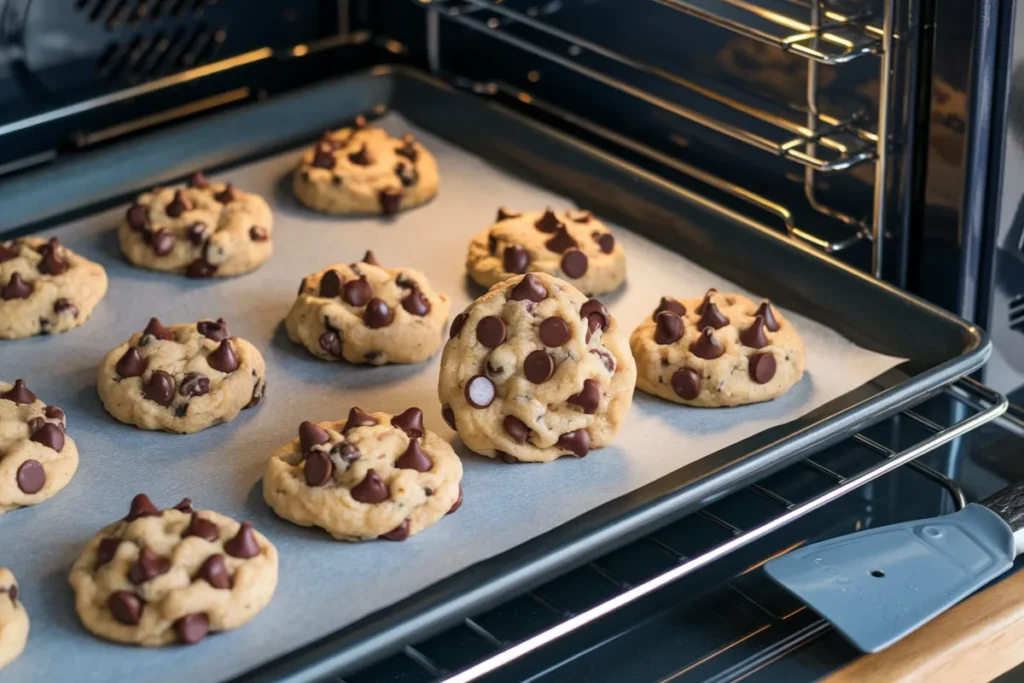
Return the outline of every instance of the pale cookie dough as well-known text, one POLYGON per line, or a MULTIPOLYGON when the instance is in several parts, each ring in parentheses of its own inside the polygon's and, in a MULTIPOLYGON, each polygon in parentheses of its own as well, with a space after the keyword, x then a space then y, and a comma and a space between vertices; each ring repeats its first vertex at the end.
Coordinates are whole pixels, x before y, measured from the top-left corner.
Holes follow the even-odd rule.
POLYGON ((23 605, 18 596, 18 584, 12 572, 6 568, 0 567, 0 670, 16 659, 24 650, 29 632, 29 617, 23 605))
POLYGON ((239 190, 232 185, 207 180, 202 173, 196 173, 185 187, 169 188, 160 187, 141 195, 128 210, 118 229, 121 250, 130 262, 143 268, 184 274, 194 279, 240 275, 256 269, 271 256, 272 213, 267 203, 261 196, 239 190))
POLYGON ((449 313, 449 300, 445 295, 435 292, 422 272, 407 268, 380 267, 371 251, 367 253, 362 263, 332 265, 303 279, 298 296, 285 321, 287 332, 292 341, 303 345, 314 355, 324 360, 334 361, 344 359, 354 364, 418 363, 428 358, 440 348, 442 333, 449 313))
POLYGON ((304 422, 298 427, 299 438, 280 448, 272 455, 263 479, 263 497, 279 516, 299 525, 321 527, 337 540, 358 541, 377 539, 400 541, 421 531, 459 508, 462 502, 462 463, 448 442, 424 428, 420 408, 411 408, 396 416, 383 413, 368 413, 352 407, 346 420, 320 423, 304 422))
POLYGON ((194 511, 188 498, 161 512, 144 493, 134 497, 128 516, 104 528, 88 542, 71 569, 69 581, 75 592, 76 610, 84 626, 95 635, 117 642, 157 647, 174 643, 194 644, 210 633, 237 629, 258 614, 270 602, 278 580, 278 556, 275 547, 248 522, 242 524, 210 510, 194 511))
POLYGON ((23 237, 12 241, 0 242, 0 339, 17 339, 42 334, 53 334, 65 332, 84 323, 107 291, 108 282, 106 272, 102 266, 78 255, 65 247, 55 238, 48 240, 35 237, 23 237))
POLYGON ((598 295, 616 290, 626 279, 625 253, 607 227, 587 210, 560 212, 547 211, 515 213, 499 208, 495 223, 475 236, 470 243, 467 258, 467 271, 475 282, 488 288, 505 279, 527 272, 542 272, 564 279, 587 295, 598 295))
POLYGON ((653 315, 638 326, 631 336, 630 345, 638 367, 637 388, 674 402, 701 407, 734 406, 771 400, 783 394, 799 381, 805 369, 806 357, 803 341, 794 327, 779 310, 764 301, 758 304, 739 294, 720 293, 711 288, 703 298, 683 299, 663 298, 653 315))
POLYGON ((79 459, 77 448, 73 440, 65 434, 66 420, 64 412, 58 406, 48 406, 36 398, 20 378, 13 385, 0 381, 0 515, 18 508, 38 504, 54 496, 68 484, 77 470, 79 459))
POLYGON ((107 355, 100 368, 97 379, 98 392, 106 410, 119 421, 148 430, 162 430, 180 433, 192 433, 235 418, 242 409, 253 407, 261 401, 265 391, 265 361, 257 348, 244 339, 229 336, 225 320, 202 320, 197 323, 176 324, 166 328, 154 317, 143 332, 137 333, 107 355))
POLYGON ((438 191, 439 179, 437 164, 432 154, 409 134, 400 139, 390 137, 386 131, 366 123, 365 117, 357 117, 354 126, 328 132, 311 148, 305 152, 294 175, 293 190, 300 201, 313 210, 329 214, 388 215, 418 206, 432 199, 438 191))
POLYGON ((451 335, 442 354, 439 387, 443 415, 468 448, 480 454, 509 461, 547 462, 569 454, 583 457, 588 451, 608 445, 619 429, 631 405, 637 369, 617 322, 598 299, 588 299, 569 283, 546 274, 531 273, 499 283, 452 320, 451 335))

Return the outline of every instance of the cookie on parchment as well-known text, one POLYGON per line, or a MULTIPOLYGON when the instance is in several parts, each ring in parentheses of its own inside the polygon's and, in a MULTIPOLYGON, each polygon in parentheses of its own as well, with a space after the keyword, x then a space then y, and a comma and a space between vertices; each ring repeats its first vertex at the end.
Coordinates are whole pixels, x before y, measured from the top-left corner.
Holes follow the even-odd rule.
POLYGON ((285 321, 289 339, 306 347, 317 358, 334 361, 343 359, 356 364, 418 363, 432 356, 441 345, 441 337, 449 312, 449 298, 434 291, 423 274, 413 269, 382 267, 372 253, 368 251, 360 263, 334 265, 303 278, 298 296, 285 321))
POLYGON ((224 319, 163 326, 158 319, 152 318, 144 331, 135 334, 108 354, 101 366, 97 378, 98 392, 106 410, 119 421, 148 430, 162 430, 180 433, 192 433, 235 418, 242 409, 253 407, 261 401, 265 390, 265 363, 258 349, 244 339, 230 336, 224 319))
POLYGON ((509 461, 547 462, 565 455, 585 456, 587 452, 610 444, 630 408, 637 371, 625 338, 601 301, 588 298, 567 282, 542 273, 531 273, 498 284, 452 320, 451 335, 442 354, 439 391, 445 419, 470 449, 480 454, 509 461))
POLYGON ((423 530, 459 508, 462 502, 462 463, 448 442, 424 428, 422 410, 413 407, 396 416, 383 413, 368 413, 352 407, 346 420, 320 423, 304 422, 298 427, 299 438, 277 450, 272 456, 263 479, 264 498, 279 516, 300 525, 321 527, 338 540, 357 541, 377 539, 400 541, 423 530))
POLYGON ((606 226, 589 211, 580 210, 561 212, 552 211, 515 213, 501 208, 493 225, 476 235, 470 243, 467 258, 467 271, 475 282, 488 288, 501 281, 526 272, 542 272, 564 279, 587 295, 598 295, 616 290, 626 279, 625 252, 606 226))
POLYGON ((783 394, 799 381, 805 369, 806 357, 803 341, 790 321, 766 300, 758 304, 739 294, 720 293, 711 288, 703 298, 683 299, 663 298, 653 315, 638 326, 631 336, 630 345, 638 367, 637 388, 674 402, 701 407, 734 406, 771 400, 783 394))
POLYGON ((358 116, 353 126, 328 132, 310 149, 305 152, 294 175, 293 190, 299 200, 313 210, 330 214, 389 215, 418 206, 432 199, 438 191, 439 179, 437 164, 432 154, 409 134, 400 139, 390 137, 387 132, 370 124, 358 116))
POLYGON ((24 650, 29 632, 29 618, 23 604, 19 599, 18 584, 12 572, 6 568, 0 567, 0 670, 16 659, 24 650))
POLYGON ((108 279, 103 267, 67 249, 55 238, 47 240, 35 237, 24 237, 6 242, 0 241, 0 339, 16 339, 42 334, 53 334, 65 332, 84 323, 107 291, 108 279))
POLYGON ((194 279, 240 275, 258 268, 271 254, 272 213, 267 203, 261 196, 239 190, 232 185, 208 180, 202 173, 195 173, 185 187, 159 187, 142 194, 127 211, 118 231, 121 250, 130 262, 143 268, 184 274, 194 279))
POLYGON ((75 442, 65 433, 66 419, 64 412, 57 406, 49 406, 38 399, 20 378, 13 385, 0 381, 0 515, 18 508, 38 504, 52 497, 68 484, 78 468, 79 456, 75 442))
POLYGON ((199 642, 209 633, 235 629, 245 624, 266 606, 272 598, 278 579, 278 556, 275 547, 248 522, 241 523, 210 510, 195 511, 187 498, 171 509, 159 510, 144 493, 133 498, 128 516, 104 528, 88 542, 71 569, 69 581, 75 592, 76 610, 84 626, 95 635, 112 641, 149 646, 199 642))

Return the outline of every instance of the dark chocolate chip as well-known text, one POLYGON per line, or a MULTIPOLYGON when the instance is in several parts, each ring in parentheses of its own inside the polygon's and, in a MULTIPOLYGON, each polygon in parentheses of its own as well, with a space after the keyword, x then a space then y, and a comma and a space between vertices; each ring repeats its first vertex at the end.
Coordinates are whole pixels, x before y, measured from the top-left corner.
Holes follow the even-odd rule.
POLYGON ((760 349, 768 345, 768 340, 765 334, 764 329, 766 323, 763 315, 757 314, 751 326, 740 332, 739 337, 740 341, 747 347, 760 349))
POLYGON ((331 151, 322 149, 317 149, 312 160, 311 165, 312 167, 330 170, 335 168, 337 161, 334 154, 331 151))
POLYGON ((762 301, 755 314, 763 317, 765 325, 769 331, 774 332, 778 331, 779 325, 774 315, 773 309, 768 301, 762 301))
POLYGON ((57 406, 47 406, 44 410, 44 415, 49 419, 58 420, 62 427, 66 427, 67 422, 65 412, 57 406))
POLYGON ((218 553, 210 556, 206 559, 200 567, 194 579, 204 579, 211 587, 222 590, 230 589, 233 583, 228 571, 223 555, 218 553))
POLYGON ((496 393, 494 385, 486 376, 478 375, 471 378, 467 383, 464 391, 465 397, 470 406, 479 409, 487 408, 493 401, 496 393))
POLYGON ((328 432, 315 423, 308 421, 303 421, 300 425, 298 430, 300 442, 300 449, 302 453, 308 453, 313 446, 324 444, 330 441, 330 437, 328 432))
POLYGON ((517 212, 513 212, 508 210, 503 207, 499 207, 497 213, 496 222, 501 222, 508 219, 517 218, 523 214, 517 212))
POLYGON ((579 210, 577 211, 568 213, 569 218, 575 222, 582 223, 587 223, 591 221, 594 215, 588 210, 579 210))
POLYGON ((223 204, 228 204, 237 199, 237 194, 232 184, 231 183, 227 183, 224 189, 214 195, 215 200, 223 204))
POLYGON ((701 303, 695 310, 698 315, 702 315, 706 306, 711 300, 713 294, 717 293, 717 290, 714 288, 709 288, 706 293, 701 303))
POLYGON ((175 416, 179 418, 183 418, 187 415, 189 403, 185 402, 178 405, 175 409, 175 416))
POLYGON ((113 617, 119 622, 126 625, 133 626, 138 624, 141 618, 144 607, 144 603, 139 597, 128 591, 116 591, 110 595, 107 601, 107 605, 113 617))
POLYGON ((207 363, 214 369, 226 373, 231 373, 238 369, 240 363, 235 353, 231 344, 230 339, 224 339, 217 348, 207 356, 207 363))
POLYGON ((344 181, 343 177, 337 174, 332 174, 331 182, 333 186, 339 187, 343 185, 344 181))
POLYGON ((156 507, 148 496, 140 493, 133 498, 130 505, 130 510, 128 514, 124 519, 126 521, 133 521, 141 517, 150 516, 158 516, 162 514, 160 510, 156 507))
POLYGON ((652 319, 656 321, 658 314, 664 311, 670 311, 681 317, 686 314, 686 309, 684 305, 673 298, 663 297, 652 315, 652 319))
POLYGON ((414 143, 412 136, 408 135, 404 140, 404 144, 400 147, 396 149, 396 154, 404 157, 414 162, 418 159, 418 151, 414 143))
POLYGON ((586 429, 578 429, 561 435, 556 443, 558 447, 568 450, 579 457, 584 457, 589 452, 590 446, 590 436, 586 429))
POLYGON ((183 535, 184 537, 193 536, 198 537, 210 542, 214 542, 218 540, 220 533, 219 527, 213 522, 197 515, 193 514, 188 528, 183 535))
POLYGON ((386 215, 394 215, 399 211, 401 202, 403 195, 402 191, 398 189, 389 188, 381 191, 379 198, 382 213, 386 215))
POLYGON ((197 222, 190 225, 187 229, 186 235, 190 243, 196 246, 202 245, 207 240, 207 227, 205 223, 197 222))
POLYGON ((240 526, 239 530, 235 536, 224 544, 225 551, 231 556, 244 559, 253 557, 259 554, 260 550, 252 526, 251 522, 243 522, 240 526))
POLYGON ((710 360, 718 358, 724 354, 725 350, 722 344, 714 337, 714 329, 711 327, 705 327, 696 341, 690 345, 690 351, 696 356, 703 359, 710 360))
POLYGON ((451 324, 449 332, 450 337, 454 337, 458 336, 465 323, 468 318, 468 314, 464 312, 456 315, 451 324))
POLYGON ((339 358, 343 356, 343 347, 342 342, 338 333, 332 330, 327 330, 319 336, 319 344, 322 349, 333 357, 339 358))
POLYGON ((61 254, 60 250, 61 246, 57 238, 51 238, 47 244, 38 248, 39 253, 43 255, 43 258, 37 267, 40 273, 51 275, 59 275, 67 271, 69 265, 67 260, 61 254))
POLYGON ((575 279, 582 277, 586 273, 588 266, 588 260, 585 254, 576 248, 565 253, 561 261, 561 269, 567 277, 575 279))
MULTIPOLYGON (((34 494, 41 490, 45 484, 46 480, 46 473, 41 463, 32 459, 28 459, 23 462, 16 471, 16 481, 20 490, 26 494, 34 494)), ((60 434, 60 430, 50 425, 56 431, 60 434)))
POLYGON ((592 236, 599 246, 602 252, 606 254, 610 254, 614 251, 615 243, 615 237, 609 233, 594 232, 592 236))
POLYGON ((304 466, 304 475, 307 485, 311 487, 318 487, 325 486, 332 478, 334 467, 332 462, 328 454, 320 450, 316 450, 307 454, 304 466))
POLYGON ((562 318, 558 316, 551 316, 542 321, 539 330, 541 340, 547 347, 557 347, 566 343, 571 338, 571 330, 569 324, 562 318))
POLYGON ((209 632, 209 620, 206 613, 192 613, 183 616, 177 619, 173 623, 173 627, 178 638, 182 642, 186 644, 194 644, 199 642, 205 638, 209 632))
POLYGON ((457 430, 455 419, 455 415, 453 410, 450 405, 446 404, 442 408, 442 416, 446 424, 453 430, 457 430))
POLYGON ((523 246, 519 245, 512 245, 505 248, 503 255, 503 266, 506 272, 513 273, 523 273, 526 271, 530 261, 529 254, 523 246))
POLYGON ((591 298, 580 308, 580 318, 588 321, 589 330, 587 336, 587 342, 589 342, 590 336, 599 326, 603 331, 607 329, 610 324, 610 316, 605 306, 597 299, 591 298))
POLYGON ((361 262, 367 264, 376 266, 380 266, 380 264, 375 256, 374 252, 371 250, 367 250, 364 255, 361 262))
POLYGON ((336 271, 332 269, 325 272, 320 281, 319 288, 319 296, 326 298, 333 298, 339 296, 342 290, 343 283, 342 276, 336 271))
POLYGON ((345 302, 353 306, 361 307, 366 304, 372 298, 373 292, 368 280, 364 277, 360 277, 359 279, 347 281, 342 288, 342 297, 345 302))
POLYGON ((128 210, 126 216, 127 223, 132 230, 139 232, 144 232, 149 224, 148 211, 146 207, 140 204, 133 204, 128 210))
POLYGON ((676 371, 671 378, 671 385, 676 394, 681 398, 685 400, 695 400, 700 393, 701 387, 700 374, 691 368, 683 368, 676 371))
POLYGON ((258 379, 253 388, 253 389, 250 401, 242 409, 250 409, 260 404, 266 394, 266 383, 258 379))
POLYGON ((117 373, 121 378, 137 377, 143 374, 147 368, 148 362, 142 358, 137 349, 132 347, 120 358, 115 367, 117 373))
POLYGON ((522 420, 512 415, 507 415, 503 421, 503 426, 506 433, 514 440, 521 445, 526 442, 530 434, 530 429, 522 420))
POLYGON ((382 300, 378 298, 373 298, 367 303, 364 313, 364 322, 368 328, 376 329, 386 327, 392 323, 394 316, 394 311, 382 300))
POLYGON ((496 316, 487 316, 479 320, 476 329, 476 338, 480 343, 489 348, 495 348, 503 343, 507 337, 507 327, 502 319, 496 316))
POLYGON ((168 216, 174 218, 180 217, 183 212, 193 209, 191 204, 184 197, 182 190, 176 190, 173 199, 167 205, 165 211, 168 216))
POLYGON ((564 229, 564 225, 560 222, 554 212, 549 207, 544 213, 541 218, 535 222, 535 228, 541 232, 548 233, 554 233, 560 228, 564 229))
POLYGON ((250 240, 254 242, 264 242, 269 239, 269 235, 266 229, 260 226, 251 226, 249 232, 250 240))
POLYGON ((422 317, 428 314, 431 309, 431 305, 428 299, 422 293, 418 287, 413 287, 409 294, 404 297, 401 301, 402 307, 410 314, 422 317))
POLYGON ((75 305, 65 298, 55 300, 53 308, 55 314, 59 314, 66 311, 73 317, 77 318, 79 311, 75 305))
POLYGON ((395 168, 395 172, 399 179, 403 187, 410 187, 416 185, 419 180, 419 176, 415 167, 409 164, 398 163, 395 168))
POLYGON ((188 514, 192 514, 194 510, 191 499, 186 497, 184 498, 172 508, 172 509, 188 514))
POLYGON ((370 165, 373 161, 365 143, 364 143, 359 150, 348 155, 349 161, 354 164, 363 166, 370 165))
POLYGON ((166 229, 160 228, 152 234, 150 243, 154 251, 157 256, 166 256, 172 252, 176 241, 175 235, 166 229))
POLYGON ((564 226, 560 226, 553 237, 545 242, 545 247, 550 251, 557 253, 563 253, 570 249, 577 248, 579 243, 570 235, 564 226))
POLYGON ((29 297, 34 289, 34 285, 24 280, 18 272, 13 272, 9 281, 3 288, 0 288, 0 299, 7 300, 25 299, 29 297))
POLYGON ((506 463, 511 464, 515 464, 521 462, 518 458, 512 455, 499 450, 495 452, 501 460, 506 463))
POLYGON ((584 381, 582 390, 578 393, 569 397, 567 402, 581 406, 586 414, 595 414, 600 403, 601 397, 601 392, 599 384, 594 379, 588 379, 584 381))
POLYGON ((205 337, 213 341, 218 342, 222 341, 230 337, 226 324, 225 319, 219 317, 216 321, 208 320, 202 320, 197 323, 197 331, 205 337))
POLYGON ((458 510, 461 506, 463 502, 463 490, 460 484, 459 488, 458 493, 456 500, 446 514, 452 514, 458 510))
POLYGON ((352 488, 351 493, 353 499, 359 502, 369 504, 376 504, 388 499, 389 495, 389 489, 373 469, 369 469, 366 474, 364 479, 359 484, 352 488))
POLYGON ((97 550, 97 559, 95 567, 97 569, 111 561, 115 555, 122 542, 121 538, 105 537, 99 544, 97 550))
POLYGON ((196 397, 205 395, 210 392, 210 382, 208 378, 198 373, 193 372, 185 375, 178 390, 181 396, 196 397))
POLYGON ((526 378, 531 382, 535 384, 539 384, 545 382, 550 379, 554 372, 555 364, 554 358, 544 350, 537 350, 532 352, 526 357, 523 367, 526 378))
POLYGON ((408 538, 410 534, 408 517, 397 527, 379 537, 381 539, 393 541, 402 541, 408 538))
POLYGON ((27 425, 29 429, 30 433, 33 433, 47 423, 43 417, 33 417, 27 421, 27 425))
POLYGON ((497 253, 498 241, 496 236, 492 234, 488 234, 488 251, 492 256, 497 253))
POLYGON ((190 278, 201 279, 213 277, 217 270, 217 267, 203 259, 198 259, 189 264, 186 271, 186 276, 190 278))
POLYGON ((0 399, 6 399, 18 404, 28 405, 34 403, 37 399, 33 392, 30 391, 25 383, 23 379, 17 379, 11 389, 4 393, 0 394, 0 399))
POLYGON ((31 435, 31 441, 39 443, 57 452, 61 452, 65 443, 65 435, 59 426, 52 423, 46 422, 31 435))
POLYGON ((413 439, 403 454, 395 461, 395 466, 401 469, 410 469, 422 472, 427 472, 431 470, 434 465, 428 455, 422 449, 417 439, 413 439))
POLYGON ((546 288, 542 285, 533 273, 528 273, 511 289, 510 296, 510 300, 527 300, 535 302, 543 301, 548 295, 546 288))
POLYGON ((684 326, 682 318, 672 311, 663 311, 656 316, 656 327, 654 335, 654 339, 658 345, 663 345, 672 344, 680 339, 683 334, 684 326))
POLYGON ((174 334, 161 323, 157 318, 152 317, 143 332, 143 336, 150 335, 162 340, 173 341, 175 340, 174 334))
POLYGON ((202 171, 198 171, 192 175, 188 182, 189 187, 196 189, 205 189, 209 187, 210 183, 202 171))
POLYGON ((403 289, 418 289, 419 287, 418 283, 403 272, 400 272, 395 279, 396 284, 403 289))
POLYGON ((757 353, 750 358, 749 369, 749 374, 753 381, 759 384, 764 384, 770 381, 775 376, 777 365, 775 358, 771 353, 757 353))
POLYGON ((342 444, 337 444, 331 449, 331 453, 338 456, 347 463, 351 463, 359 459, 362 455, 355 447, 347 443, 342 444))
POLYGON ((413 407, 396 416, 392 417, 391 424, 405 432, 411 438, 415 438, 422 437, 424 433, 423 420, 423 413, 419 408, 413 407))
POLYGON ((173 377, 167 373, 161 370, 155 370, 148 380, 144 381, 142 391, 144 397, 162 406, 169 406, 172 402, 175 390, 175 382, 173 377))
POLYGON ((708 327, 719 329, 730 323, 728 318, 721 313, 714 301, 708 300, 703 306, 701 316, 696 325, 701 329, 708 327))
POLYGON ((378 424, 375 418, 358 407, 351 408, 347 418, 343 433, 347 433, 353 428, 365 426, 372 426, 378 424))
POLYGON ((18 257, 20 253, 20 249, 18 245, 12 242, 10 243, 0 243, 0 263, 6 262, 18 257))
POLYGON ((152 579, 167 573, 170 568, 170 563, 168 559, 158 554, 148 547, 143 547, 137 561, 129 570, 127 577, 129 581, 135 585, 140 585, 152 579))

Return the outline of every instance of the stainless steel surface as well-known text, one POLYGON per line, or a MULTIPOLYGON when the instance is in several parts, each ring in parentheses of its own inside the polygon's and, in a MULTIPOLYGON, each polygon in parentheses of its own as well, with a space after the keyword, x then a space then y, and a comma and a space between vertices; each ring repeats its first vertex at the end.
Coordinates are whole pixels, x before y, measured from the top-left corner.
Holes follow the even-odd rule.
POLYGON ((871 265, 872 273, 877 277, 881 277, 883 270, 885 231, 886 201, 887 194, 889 145, 889 118, 891 105, 891 87, 893 63, 894 17, 896 0, 884 0, 883 41, 879 79, 879 109, 877 113, 876 133, 877 137, 875 160, 875 175, 872 224, 872 256, 871 265))

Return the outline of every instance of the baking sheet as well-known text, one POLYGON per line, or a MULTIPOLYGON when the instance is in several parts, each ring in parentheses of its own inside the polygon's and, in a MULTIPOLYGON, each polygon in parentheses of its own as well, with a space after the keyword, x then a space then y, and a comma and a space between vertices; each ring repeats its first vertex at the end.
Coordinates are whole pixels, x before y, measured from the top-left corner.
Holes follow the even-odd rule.
MULTIPOLYGON (((463 275, 468 238, 491 221, 499 204, 515 209, 570 206, 566 200, 508 174, 391 114, 380 123, 395 135, 410 130, 437 155, 442 177, 442 192, 433 203, 391 220, 336 219, 310 213, 289 196, 290 175, 301 149, 231 170, 222 178, 266 197, 275 210, 274 256, 256 273, 229 280, 197 281, 139 270, 122 261, 114 230, 124 206, 52 230, 71 248, 107 267, 111 290, 85 326, 61 336, 0 343, 0 378, 23 377, 43 401, 63 407, 82 456, 79 472, 64 491, 47 503, 0 517, 0 564, 15 571, 33 626, 25 654, 0 675, 1 680, 119 680, 144 676, 151 681, 212 681, 238 674, 325 635, 483 559, 494 556, 693 461, 769 427, 795 419, 897 365, 901 360, 862 349, 813 321, 786 311, 803 335, 808 353, 808 374, 787 395, 769 404, 721 410, 688 409, 637 393, 632 410, 614 445, 580 460, 566 458, 547 465, 510 466, 473 455, 454 442, 465 464, 463 509, 404 543, 343 544, 319 531, 297 527, 278 519, 262 501, 260 482, 266 460, 276 447, 293 438, 299 421, 341 419, 352 405, 394 413, 415 405, 424 409, 426 427, 454 439, 442 420, 436 394, 439 355, 421 365, 372 368, 323 363, 288 341, 282 324, 302 276, 333 263, 358 260, 369 247, 385 265, 407 265, 424 271, 435 288, 451 297, 453 315, 482 292, 463 275), (243 629, 209 638, 197 646, 148 650, 106 643, 89 635, 78 622, 65 576, 83 543, 102 526, 125 514, 132 495, 145 491, 162 507, 185 497, 240 520, 249 519, 278 546, 281 559, 279 586, 270 606, 243 629), (263 405, 226 424, 189 436, 144 432, 118 423, 106 414, 95 392, 95 371, 105 354, 155 315, 166 324, 224 315, 232 332, 259 346, 268 365, 268 396, 263 405)), ((649 314, 661 296, 695 297, 710 287, 733 292, 736 286, 654 243, 613 225, 628 254, 629 280, 624 289, 602 298, 627 332, 649 314)))

